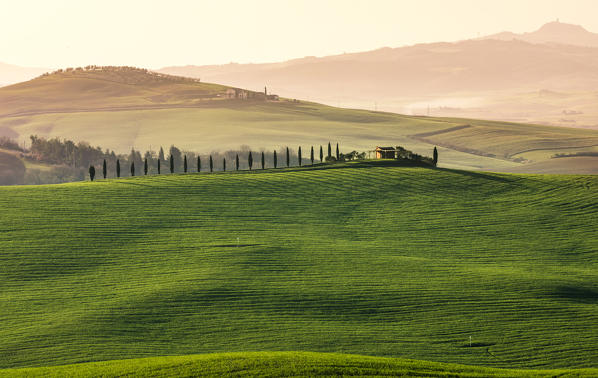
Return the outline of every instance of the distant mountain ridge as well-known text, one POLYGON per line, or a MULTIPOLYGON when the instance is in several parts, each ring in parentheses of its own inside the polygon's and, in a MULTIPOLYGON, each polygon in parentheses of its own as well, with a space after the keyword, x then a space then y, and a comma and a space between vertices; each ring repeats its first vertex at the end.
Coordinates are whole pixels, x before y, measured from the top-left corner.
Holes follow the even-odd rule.
POLYGON ((493 39, 509 41, 515 39, 531 43, 553 43, 578 46, 591 47, 598 47, 598 33, 593 33, 588 31, 580 25, 562 23, 558 21, 554 21, 544 25, 534 32, 524 33, 519 34, 510 32, 503 32, 483 37, 479 39, 493 39))

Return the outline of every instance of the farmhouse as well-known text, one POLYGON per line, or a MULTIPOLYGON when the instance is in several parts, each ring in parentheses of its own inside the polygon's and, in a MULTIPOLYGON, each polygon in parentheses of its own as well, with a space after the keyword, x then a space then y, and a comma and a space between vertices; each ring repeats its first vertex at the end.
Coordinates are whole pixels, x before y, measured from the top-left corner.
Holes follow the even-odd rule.
POLYGON ((396 149, 393 147, 381 147, 377 146, 375 150, 377 160, 378 159, 394 159, 396 156, 396 149))

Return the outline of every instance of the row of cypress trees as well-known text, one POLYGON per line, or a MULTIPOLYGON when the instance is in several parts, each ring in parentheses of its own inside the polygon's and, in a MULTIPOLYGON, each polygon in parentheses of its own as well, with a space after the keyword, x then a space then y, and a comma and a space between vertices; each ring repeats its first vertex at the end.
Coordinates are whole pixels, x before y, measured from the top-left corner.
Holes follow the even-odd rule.
MULTIPOLYGON (((175 167, 174 157, 170 154, 169 163, 170 173, 174 173, 175 167)), ((253 169, 253 156, 250 150, 247 158, 249 170, 253 169)), ((116 159, 116 176, 118 179, 121 175, 121 167, 120 160, 116 159)), ((107 176, 107 163, 104 158, 102 168, 102 173, 104 180, 107 176)), ((278 159, 276 150, 274 150, 273 159, 273 168, 278 168, 278 159)), ((92 164, 89 169, 90 180, 93 181, 95 177, 95 168, 92 164)), ((183 169, 184 173, 188 173, 188 164, 187 157, 185 154, 183 162, 183 169)), ((286 147, 286 167, 290 167, 290 152, 288 147, 286 147)), ((302 151, 300 146, 298 149, 298 165, 302 167, 302 151)), ((311 146, 310 157, 311 165, 313 166, 315 158, 313 145, 311 146)), ((328 148, 327 160, 332 160, 332 147, 329 141, 328 148)), ((320 144, 319 158, 321 164, 324 160, 324 155, 323 148, 320 144)), ((214 166, 214 162, 211 155, 209 157, 209 171, 213 172, 214 166)), ((145 176, 148 174, 148 161, 145 157, 143 171, 145 176)), ((261 169, 265 169, 265 154, 261 151, 261 169)), ((130 167, 131 176, 135 176, 136 171, 134 162, 131 162, 130 167)), ((235 170, 239 171, 239 155, 236 153, 235 162, 235 170)), ((197 172, 201 172, 201 159, 199 155, 197 158, 197 172)), ((157 159, 157 173, 161 175, 161 159, 157 159)), ((340 158, 339 146, 337 142, 336 147, 336 161, 340 158)), ((226 158, 223 158, 222 167, 226 172, 226 158)))

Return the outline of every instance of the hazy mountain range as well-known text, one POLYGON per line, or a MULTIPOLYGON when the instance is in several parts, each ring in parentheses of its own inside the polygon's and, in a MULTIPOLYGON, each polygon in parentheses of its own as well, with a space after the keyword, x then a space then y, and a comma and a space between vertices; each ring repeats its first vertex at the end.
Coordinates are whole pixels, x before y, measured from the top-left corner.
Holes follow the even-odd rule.
POLYGON ((592 33, 579 26, 552 21, 534 32, 521 34, 505 32, 481 38, 451 43, 433 43, 322 57, 307 57, 278 63, 167 67, 158 70, 159 72, 199 78, 203 81, 213 82, 258 90, 266 85, 274 92, 287 97, 308 99, 335 105, 394 111, 406 113, 472 117, 573 126, 598 126, 598 108, 595 104, 598 81, 598 34, 592 33))

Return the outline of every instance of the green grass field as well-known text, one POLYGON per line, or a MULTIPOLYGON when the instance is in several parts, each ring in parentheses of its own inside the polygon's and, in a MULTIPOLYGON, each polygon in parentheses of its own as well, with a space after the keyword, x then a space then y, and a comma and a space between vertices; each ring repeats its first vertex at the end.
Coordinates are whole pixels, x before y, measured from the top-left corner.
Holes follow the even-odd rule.
POLYGON ((295 376, 365 376, 458 377, 588 377, 598 376, 598 369, 525 370, 487 368, 461 365, 391 358, 308 352, 251 352, 249 353, 229 353, 183 356, 162 357, 89 363, 50 367, 13 369, 0 370, 0 377, 93 377, 97 376, 108 377, 138 376, 151 377, 248 376, 284 377, 295 376))
MULTIPOLYGON (((256 150, 263 148, 271 150, 287 146, 294 148, 325 145, 330 141, 339 142, 343 152, 373 150, 377 146, 402 146, 421 154, 430 155, 434 145, 442 146, 440 164, 447 168, 500 171, 510 171, 520 166, 514 159, 548 163, 541 169, 546 172, 554 162, 549 159, 553 154, 595 150, 598 146, 598 130, 576 129, 469 119, 420 117, 364 110, 337 108, 309 102, 241 100, 228 100, 223 97, 228 87, 174 78, 166 79, 138 71, 74 71, 55 74, 0 89, 0 133, 29 143, 29 136, 56 137, 86 142, 126 154, 133 148, 140 150, 167 148, 172 144, 187 150, 203 153, 236 149, 245 144, 256 150)), ((567 164, 568 173, 578 173, 576 161, 567 164)), ((560 165, 554 172, 560 172, 560 165)))
POLYGON ((30 367, 131 358, 225 352, 272 351, 310 351, 396 357, 503 368, 583 368, 598 367, 598 236, 596 232, 598 176, 515 175, 395 166, 393 161, 373 161, 311 168, 230 173, 174 175, 31 187, 1 187, 0 253, 0 367, 30 367))

